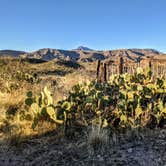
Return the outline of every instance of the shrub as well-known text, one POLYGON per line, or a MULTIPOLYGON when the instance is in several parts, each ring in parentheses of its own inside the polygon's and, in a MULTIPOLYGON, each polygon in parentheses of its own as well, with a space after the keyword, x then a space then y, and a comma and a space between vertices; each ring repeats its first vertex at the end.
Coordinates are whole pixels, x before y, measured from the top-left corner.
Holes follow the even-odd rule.
POLYGON ((43 91, 40 95, 38 95, 34 96, 32 92, 30 90, 27 94, 27 97, 25 101, 25 104, 30 107, 29 108, 33 115, 33 121, 32 128, 35 128, 37 125, 39 121, 44 120, 52 121, 56 123, 57 124, 62 124, 63 122, 62 120, 58 120, 57 117, 57 115, 54 104, 53 103, 53 99, 51 95, 51 92, 45 87, 43 91))
POLYGON ((137 72, 133 75, 128 74, 116 75, 111 76, 109 83, 99 83, 95 81, 90 82, 83 85, 75 85, 70 92, 68 97, 64 100, 59 102, 56 107, 58 111, 58 118, 65 119, 66 125, 68 127, 80 124, 84 126, 94 123, 98 123, 99 119, 103 122, 100 124, 104 127, 136 128, 145 126, 153 128, 154 127, 163 127, 166 122, 166 106, 165 108, 166 100, 166 81, 161 78, 157 78, 154 82, 151 78, 151 71, 149 70, 142 71, 142 69, 138 68, 137 72))
POLYGON ((69 93, 68 97, 63 100, 58 102, 56 106, 54 103, 51 94, 46 86, 39 96, 34 96, 31 91, 27 93, 27 98, 25 102, 30 108, 34 115, 33 121, 33 128, 37 125, 40 120, 48 120, 65 127, 65 132, 69 131, 74 128, 77 127, 77 128, 92 125, 100 126, 102 128, 108 127, 109 128, 134 128, 147 127, 151 128, 158 127, 163 127, 166 123, 166 80, 158 77, 155 81, 151 77, 151 71, 147 70, 143 71, 142 69, 138 68, 137 72, 132 75, 128 74, 116 75, 111 76, 109 82, 105 83, 99 83, 95 81, 89 82, 82 84, 75 85, 69 93))

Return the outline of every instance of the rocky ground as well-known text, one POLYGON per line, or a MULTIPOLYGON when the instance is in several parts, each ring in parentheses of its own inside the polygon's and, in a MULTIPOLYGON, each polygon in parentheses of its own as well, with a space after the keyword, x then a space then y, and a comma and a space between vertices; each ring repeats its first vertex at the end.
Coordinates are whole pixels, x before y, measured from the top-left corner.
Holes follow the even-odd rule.
POLYGON ((43 136, 37 138, 29 139, 16 146, 10 146, 3 143, 0 147, 0 165, 5 166, 34 165, 63 166, 61 165, 70 166, 82 166, 86 165, 93 166, 100 166, 104 165, 117 166, 162 166, 166 165, 166 129, 162 130, 151 130, 140 132, 129 132, 126 134, 114 134, 109 137, 109 142, 106 143, 99 146, 98 149, 94 149, 92 145, 88 140, 88 136, 80 135, 74 138, 70 139, 64 138, 60 138, 57 133, 53 133, 43 136))

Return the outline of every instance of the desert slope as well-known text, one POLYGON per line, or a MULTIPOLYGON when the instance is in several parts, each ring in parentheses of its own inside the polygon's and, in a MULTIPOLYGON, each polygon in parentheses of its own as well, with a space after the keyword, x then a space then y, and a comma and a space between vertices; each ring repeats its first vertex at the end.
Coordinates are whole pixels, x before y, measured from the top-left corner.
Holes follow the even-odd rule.
POLYGON ((93 50, 86 47, 82 47, 82 46, 76 49, 72 50, 66 50, 56 49, 46 48, 40 49, 36 51, 30 52, 17 51, 9 50, 1 50, 0 52, 0 56, 8 56, 21 57, 31 59, 40 59, 46 61, 48 61, 56 59, 70 60, 74 61, 91 62, 98 60, 112 59, 116 59, 117 58, 122 57, 127 60, 133 61, 137 61, 141 59, 145 59, 149 57, 152 57, 158 59, 166 59, 166 58, 165 54, 162 53, 153 49, 125 49, 109 50, 103 51, 93 50))

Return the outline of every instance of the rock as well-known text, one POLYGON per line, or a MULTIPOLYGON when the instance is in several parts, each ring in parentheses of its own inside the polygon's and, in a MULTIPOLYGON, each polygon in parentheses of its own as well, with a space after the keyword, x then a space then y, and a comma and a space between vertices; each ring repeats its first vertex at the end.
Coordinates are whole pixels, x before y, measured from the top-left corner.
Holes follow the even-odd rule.
POLYGON ((97 155, 97 157, 99 160, 100 161, 104 161, 104 159, 101 155, 97 155))
POLYGON ((126 151, 129 153, 132 153, 133 149, 132 151, 132 148, 130 148, 126 151))

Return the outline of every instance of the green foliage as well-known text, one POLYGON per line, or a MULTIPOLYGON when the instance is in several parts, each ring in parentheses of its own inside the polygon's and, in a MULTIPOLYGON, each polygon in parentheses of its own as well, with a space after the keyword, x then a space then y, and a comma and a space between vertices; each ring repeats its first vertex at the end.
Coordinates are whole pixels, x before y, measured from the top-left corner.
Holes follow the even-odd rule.
POLYGON ((77 85, 73 87, 68 96, 65 100, 61 101, 57 104, 58 116, 59 119, 65 120, 66 125, 70 126, 78 124, 85 126, 89 124, 95 123, 99 123, 104 127, 126 127, 134 128, 146 126, 149 127, 162 127, 165 125, 166 113, 166 81, 158 77, 154 82, 151 78, 152 72, 148 69, 144 71, 139 67, 134 75, 127 74, 119 75, 115 75, 111 76, 110 81, 102 84, 95 81, 87 83, 84 85, 77 85))
POLYGON ((34 116, 33 119, 33 124, 32 126, 34 129, 40 120, 46 120, 51 121, 57 124, 64 125, 66 132, 76 126, 87 126, 93 124, 100 125, 101 127, 122 128, 137 128, 146 126, 150 128, 159 127, 163 127, 166 123, 166 80, 159 78, 153 80, 151 77, 152 73, 149 69, 144 71, 142 69, 138 68, 136 73, 132 75, 128 74, 116 75, 111 75, 109 82, 105 83, 99 83, 95 81, 89 82, 82 84, 75 85, 69 93, 68 97, 63 100, 58 102, 56 106, 54 105, 53 100, 51 94, 46 86, 39 96, 34 96, 32 92, 28 92, 25 102, 30 109, 34 116))
POLYGON ((27 97, 25 101, 25 103, 29 108, 29 112, 30 110, 33 114, 33 121, 32 128, 35 128, 37 126, 38 122, 42 120, 46 120, 54 122, 57 124, 63 124, 63 121, 57 119, 57 113, 53 104, 53 99, 50 91, 49 91, 46 86, 39 96, 33 96, 33 94, 30 90, 27 94, 27 97))
POLYGON ((39 77, 38 79, 37 74, 31 74, 20 71, 17 71, 17 72, 14 77, 18 80, 21 81, 26 81, 30 83, 35 83, 39 82, 39 77))

